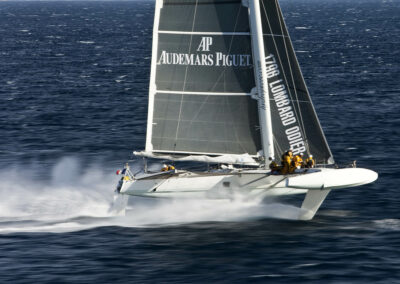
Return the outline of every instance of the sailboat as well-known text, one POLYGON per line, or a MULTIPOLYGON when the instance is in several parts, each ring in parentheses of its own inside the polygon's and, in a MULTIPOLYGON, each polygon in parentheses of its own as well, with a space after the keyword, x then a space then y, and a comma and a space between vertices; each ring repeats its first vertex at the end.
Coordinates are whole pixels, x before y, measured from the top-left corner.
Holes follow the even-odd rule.
POLYGON ((123 196, 224 199, 233 198, 238 194, 250 198, 304 194, 299 220, 311 220, 331 190, 368 184, 376 180, 378 176, 374 171, 354 167, 338 168, 323 133, 297 60, 278 0, 156 0, 153 35, 146 144, 144 150, 134 152, 135 157, 144 158, 143 169, 135 175, 126 164, 116 190, 117 199, 123 196), (269 170, 270 161, 278 160, 290 148, 294 154, 313 155, 317 166, 306 169, 299 169, 289 174, 280 174, 269 170), (147 159, 160 159, 176 165, 162 170, 151 171, 147 169, 147 159), (177 167, 179 162, 202 163, 208 167, 202 172, 177 167))

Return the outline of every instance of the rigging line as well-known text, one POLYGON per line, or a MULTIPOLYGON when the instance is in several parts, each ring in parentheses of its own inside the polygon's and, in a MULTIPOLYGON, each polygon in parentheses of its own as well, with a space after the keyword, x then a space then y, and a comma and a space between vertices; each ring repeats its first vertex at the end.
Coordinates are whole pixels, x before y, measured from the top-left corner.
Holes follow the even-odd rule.
MULTIPOLYGON (((282 70, 282 74, 284 78, 287 88, 288 86, 287 90, 289 94, 290 98, 292 98, 291 91, 289 87, 289 82, 285 72, 284 67, 280 53, 276 42, 275 37, 272 37, 272 40, 274 44, 275 48, 277 52, 277 56, 281 66, 282 70)), ((272 31, 273 33, 272 28, 264 2, 265 1, 261 1, 266 19, 270 30, 272 31)), ((299 119, 299 115, 297 112, 296 108, 293 108, 293 110, 296 116, 297 120, 301 120, 299 119)), ((278 15, 279 17, 279 12, 278 15)))
MULTIPOLYGON (((240 5, 239 9, 236 16, 235 25, 233 31, 234 32, 236 31, 239 17, 241 9, 242 9, 242 5, 240 5)), ((224 69, 221 73, 217 80, 216 81, 211 89, 211 91, 215 89, 217 84, 222 76, 225 74, 225 70, 227 69, 224 69)), ((230 54, 231 48, 232 48, 233 40, 234 35, 232 35, 229 46, 228 50, 228 54, 230 54)))
POLYGON ((273 134, 273 139, 275 143, 274 144, 278 150, 278 152, 280 153, 280 157, 284 151, 280 146, 277 140, 273 134))
MULTIPOLYGON (((191 125, 194 120, 195 120, 200 113, 203 108, 207 102, 210 96, 208 95, 207 94, 207 98, 203 101, 194 117, 190 122, 191 125)), ((233 33, 236 33, 237 27, 238 22, 240 14, 242 7, 242 5, 240 5, 238 11, 236 15, 235 24, 233 29, 233 33)), ((221 78, 221 77, 225 75, 225 70, 222 71, 220 75, 217 79, 210 91, 216 90, 215 89, 217 84, 221 78)), ((234 35, 231 35, 230 43, 229 46, 228 50, 228 54, 230 54, 232 48, 234 35)), ((233 132, 235 132, 235 136, 237 141, 240 141, 236 131, 233 132)), ((246 149, 240 143, 240 146, 245 153, 246 151, 246 149)), ((229 109, 229 105, 228 103, 228 107, 229 109)), ((229 129, 228 126, 227 129, 229 129)), ((225 87, 224 90, 225 92, 225 87)))
MULTIPOLYGON (((221 78, 225 75, 225 70, 227 69, 224 69, 219 76, 215 82, 211 90, 213 90, 215 89, 217 84, 221 78)), ((240 6, 237 14, 236 17, 234 29, 234 33, 236 30, 237 24, 239 17, 241 6, 240 6)), ((228 50, 228 54, 230 54, 231 49, 233 41, 233 39, 234 35, 232 35, 230 42, 230 44, 228 50)))
MULTIPOLYGON (((293 102, 300 103, 298 102, 303 103, 311 103, 309 101, 299 100, 289 99, 290 102, 293 102)), ((270 98, 270 99, 268 100, 273 101, 275 100, 270 98)))
MULTIPOLYGON (((242 5, 239 5, 239 8, 236 17, 234 28, 234 32, 236 32, 240 13, 242 8, 242 5)), ((233 35, 230 40, 230 46, 229 44, 228 54, 230 54, 232 47, 233 43, 234 35, 233 35)), ((242 141, 239 138, 237 131, 234 131, 235 137, 237 142, 238 141, 242 141)), ((239 144, 242 149, 243 152, 247 152, 244 146, 239 142, 238 144, 239 144)), ((230 105, 228 102, 228 107, 229 109, 230 105)), ((224 86, 225 84, 225 79, 224 81, 224 86)), ((257 149, 256 150, 257 152, 257 149)))
MULTIPOLYGON (((287 86, 289 86, 288 81, 284 68, 282 61, 282 59, 279 53, 277 44, 275 38, 276 37, 272 37, 272 40, 274 44, 275 48, 277 52, 277 56, 281 66, 282 70, 282 74, 286 83, 286 87, 287 86)), ((264 4, 264 1, 261 1, 261 2, 263 6, 263 10, 269 27, 272 33, 272 27, 267 13, 266 8, 264 4)), ((299 120, 299 116, 297 112, 296 108, 293 107, 293 110, 297 119, 298 120, 299 120)), ((288 87, 287 90, 290 96, 292 98, 290 88, 288 87)), ((300 130, 302 131, 301 128, 300 130)))
MULTIPOLYGON (((309 145, 308 141, 305 127, 304 122, 302 115, 299 99, 298 98, 297 87, 294 79, 293 72, 290 60, 288 49, 286 42, 286 40, 283 40, 285 48, 286 55, 288 60, 290 72, 291 77, 297 102, 297 105, 299 110, 301 127, 302 127, 303 131, 305 145, 307 148, 308 153, 310 153, 309 145)), ((285 27, 287 31, 287 28, 282 25, 281 15, 283 16, 277 0, 276 1, 276 9, 278 16, 279 21, 282 34, 283 34, 283 30, 285 27)))
MULTIPOLYGON (((183 138, 180 140, 187 141, 204 142, 210 142, 207 138, 207 141, 204 137, 204 139, 194 138, 183 138)), ((214 142, 229 143, 234 143, 231 140, 221 139, 217 140, 212 141, 214 142)), ((156 138, 163 138, 162 136, 158 137, 159 136, 153 136, 156 138)), ((240 144, 240 141, 243 141, 241 140, 234 142, 240 144)), ((235 154, 233 153, 225 153, 228 154, 235 154)), ((158 150, 156 151, 161 151, 159 150, 158 150)), ((178 150, 177 152, 179 152, 178 150)))
MULTIPOLYGON (((181 94, 181 98, 180 107, 177 125, 175 138, 174 147, 174 152, 176 149, 176 145, 178 137, 179 130, 181 117, 182 112, 183 100, 184 96, 185 95, 181 94)), ((196 18, 198 4, 198 0, 196 0, 196 1, 193 20, 192 25, 192 32, 194 31, 195 22, 196 18)), ((189 66, 186 66, 185 71, 184 81, 183 84, 182 91, 185 91, 187 75, 189 66)), ((193 35, 191 33, 190 38, 188 53, 190 53, 192 45, 193 35)))

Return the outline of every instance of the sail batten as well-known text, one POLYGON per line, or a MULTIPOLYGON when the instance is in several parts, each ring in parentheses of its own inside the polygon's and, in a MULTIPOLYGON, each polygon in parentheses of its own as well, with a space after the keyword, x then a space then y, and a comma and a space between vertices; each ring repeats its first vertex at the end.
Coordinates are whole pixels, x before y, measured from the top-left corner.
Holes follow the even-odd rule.
POLYGON ((172 93, 179 94, 199 95, 206 95, 211 96, 209 95, 222 96, 249 96, 252 94, 250 93, 239 93, 221 92, 198 92, 180 91, 162 90, 157 90, 157 93, 161 93, 168 94, 172 93))
POLYGON ((217 35, 236 36, 248 36, 251 34, 247 32, 215 32, 197 31, 173 31, 161 30, 157 32, 160 34, 174 34, 193 35, 217 35))
POLYGON ((263 33, 263 36, 279 37, 283 37, 290 38, 286 35, 282 34, 269 34, 263 33))

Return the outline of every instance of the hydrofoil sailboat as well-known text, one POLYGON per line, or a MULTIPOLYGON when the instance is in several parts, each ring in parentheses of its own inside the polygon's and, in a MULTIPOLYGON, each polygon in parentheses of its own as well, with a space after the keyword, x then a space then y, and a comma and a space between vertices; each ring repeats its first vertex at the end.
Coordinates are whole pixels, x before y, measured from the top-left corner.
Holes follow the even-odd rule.
POLYGON ((374 171, 354 167, 338 169, 334 167, 335 162, 319 122, 302 74, 277 0, 156 0, 155 10, 146 143, 144 151, 134 151, 137 157, 166 160, 171 163, 184 162, 195 162, 214 165, 203 172, 170 167, 160 171, 148 171, 145 163, 140 173, 133 174, 127 164, 116 189, 117 203, 124 196, 157 197, 185 197, 218 199, 231 198, 238 194, 249 198, 305 194, 299 219, 312 219, 329 192, 333 189, 352 187, 374 182, 378 175, 374 171), (299 169, 289 174, 280 174, 269 170, 270 161, 278 160, 288 148, 295 154, 313 155, 317 165, 313 168, 299 169))

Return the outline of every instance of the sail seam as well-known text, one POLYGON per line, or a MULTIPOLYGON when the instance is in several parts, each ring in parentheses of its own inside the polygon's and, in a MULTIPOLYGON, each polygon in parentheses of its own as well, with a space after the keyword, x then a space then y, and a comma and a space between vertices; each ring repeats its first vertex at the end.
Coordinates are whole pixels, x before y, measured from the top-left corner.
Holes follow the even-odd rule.
MULTIPOLYGON (((228 124, 225 122, 219 122, 207 120, 196 120, 195 123, 211 123, 211 121, 213 125, 223 125, 228 124)), ((176 121, 176 119, 170 118, 172 119, 161 117, 154 117, 157 119, 161 119, 164 121, 176 121)), ((189 122, 193 123, 193 120, 187 119, 183 119, 180 121, 185 122, 189 122)), ((186 140, 196 140, 200 141, 198 138, 194 139, 192 139, 186 138, 186 140)), ((228 123, 229 126, 231 126, 236 125, 233 123, 228 123)), ((165 136, 152 136, 161 138, 165 136)), ((247 123, 241 123, 241 125, 247 125, 247 123)), ((247 139, 236 139, 242 141, 247 139)), ((184 138, 179 139, 181 140, 185 140, 184 138)), ((231 142, 233 141, 231 140, 230 140, 231 142)))
MULTIPOLYGON (((212 88, 211 89, 211 90, 215 89, 216 86, 219 81, 225 74, 225 71, 227 70, 224 69, 219 76, 215 82, 212 88)), ((235 24, 234 29, 235 30, 237 26, 238 19, 240 12, 241 7, 240 7, 237 15, 236 16, 235 24)), ((233 39, 233 35, 230 40, 230 44, 229 46, 228 53, 230 53, 232 47, 233 39)))
MULTIPOLYGON (((159 149, 161 150, 154 150, 149 152, 154 153, 161 153, 180 154, 190 154, 209 155, 216 156, 229 155, 243 155, 241 154, 224 153, 212 152, 203 152, 185 151, 175 151, 163 150, 159 149)), ((247 154, 251 157, 254 158, 258 158, 258 155, 252 155, 247 153, 243 153, 243 154, 247 154)))
MULTIPOLYGON (((180 125, 180 120, 182 111, 183 101, 183 96, 182 94, 181 99, 179 114, 179 117, 176 130, 175 141, 174 146, 174 150, 176 149, 176 145, 178 138, 179 129, 180 125)), ((195 7, 193 20, 192 25, 192 33, 194 30, 194 29, 196 18, 198 4, 198 0, 196 0, 196 4, 195 7)), ((188 70, 188 66, 186 66, 184 80, 182 88, 182 91, 185 91, 187 75, 188 70)), ((193 34, 192 34, 190 38, 189 48, 188 49, 188 53, 190 53, 192 46, 193 34)))
MULTIPOLYGON (((236 15, 235 23, 234 27, 234 31, 236 31, 239 18, 240 12, 240 11, 242 8, 242 6, 240 6, 236 15)), ((233 43, 234 35, 232 35, 230 41, 229 50, 228 48, 228 53, 230 53, 232 48, 233 43)), ((237 141, 240 141, 238 134, 235 128, 236 127, 233 127, 233 131, 237 141)), ((245 152, 245 147, 241 144, 243 143, 239 143, 239 145, 245 152)), ((226 72, 225 68, 224 71, 220 74, 224 76, 225 76, 226 72)), ((228 103, 227 106, 228 109, 232 106, 228 103)), ((224 80, 224 85, 225 87, 226 80, 224 80)), ((214 90, 215 86, 215 84, 213 87, 214 90)), ((225 91, 225 88, 224 89, 225 91)))
POLYGON ((194 35, 236 35, 241 36, 239 35, 248 36, 251 34, 248 32, 199 32, 181 31, 173 31, 161 30, 163 31, 158 31, 159 33, 164 34, 175 34, 194 35))
POLYGON ((179 94, 198 95, 212 95, 231 96, 249 96, 252 94, 248 93, 238 93, 220 92, 198 92, 182 91, 178 91, 160 90, 155 91, 158 93, 167 94, 179 94))
MULTIPOLYGON (((233 142, 230 140, 212 140, 213 143, 224 143, 235 144, 239 146, 241 146, 239 142, 245 141, 248 141, 246 140, 236 140, 237 142, 233 142)), ((186 141, 191 141, 204 142, 208 142, 211 140, 201 139, 181 139, 179 140, 186 141)), ((155 138, 161 138, 166 139, 165 137, 161 137, 153 136, 155 138)), ((176 152, 175 149, 174 152, 176 152)), ((171 139, 173 139, 172 137, 171 139)))
MULTIPOLYGON (((243 36, 249 36, 252 35, 248 32, 213 32, 199 31, 195 32, 187 31, 181 31, 163 30, 159 30, 158 33, 161 34, 174 34, 193 35, 224 35, 243 36)), ((286 35, 282 34, 278 34, 264 33, 263 36, 272 36, 290 38, 286 35)))

